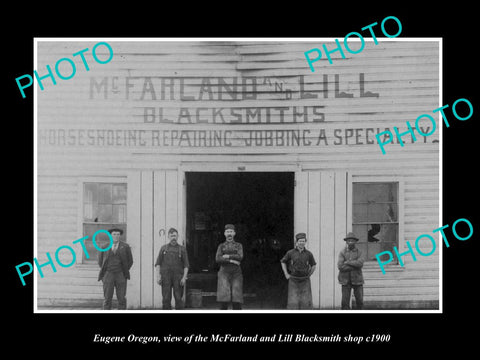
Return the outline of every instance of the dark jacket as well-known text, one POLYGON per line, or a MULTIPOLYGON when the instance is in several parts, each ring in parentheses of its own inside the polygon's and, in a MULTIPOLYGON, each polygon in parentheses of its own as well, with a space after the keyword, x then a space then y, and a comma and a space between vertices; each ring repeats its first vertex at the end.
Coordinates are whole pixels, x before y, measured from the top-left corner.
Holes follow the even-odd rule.
MULTIPOLYGON (((120 241, 117 250, 121 260, 122 271, 126 279, 130 279, 130 275, 129 271, 133 263, 133 259, 130 246, 124 242, 120 241)), ((101 269, 100 270, 98 278, 98 281, 102 280, 107 268, 107 261, 110 254, 112 253, 110 248, 110 250, 103 252, 99 252, 98 259, 98 263, 101 269)))
POLYGON ((345 285, 362 285, 364 282, 362 270, 363 265, 364 261, 363 253, 357 248, 350 250, 346 247, 339 253, 337 266, 339 270, 338 279, 340 284, 345 285), (344 263, 348 261, 348 264, 344 263))

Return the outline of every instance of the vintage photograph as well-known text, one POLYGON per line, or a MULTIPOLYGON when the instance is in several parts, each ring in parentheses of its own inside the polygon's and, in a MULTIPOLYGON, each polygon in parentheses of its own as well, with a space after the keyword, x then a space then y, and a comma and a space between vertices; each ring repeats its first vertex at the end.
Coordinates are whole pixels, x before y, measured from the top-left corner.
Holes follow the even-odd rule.
MULTIPOLYGON (((35 255, 38 262, 26 282, 34 283, 35 312, 75 311, 170 312, 363 312, 415 311, 438 312, 442 310, 442 237, 433 231, 441 226, 442 171, 441 164, 442 117, 436 110, 441 106, 442 43, 440 38, 381 38, 377 44, 366 38, 362 52, 335 51, 309 65, 309 50, 338 47, 333 38, 36 38, 35 43, 36 70, 35 101, 35 255), (420 234, 431 234, 436 241, 436 251, 427 239, 414 243, 420 234), (414 131, 408 128, 421 114, 429 114, 437 123, 423 117, 414 131), (377 254, 393 255, 382 271, 377 254)), ((348 45, 357 50, 362 44, 352 38, 348 45)))

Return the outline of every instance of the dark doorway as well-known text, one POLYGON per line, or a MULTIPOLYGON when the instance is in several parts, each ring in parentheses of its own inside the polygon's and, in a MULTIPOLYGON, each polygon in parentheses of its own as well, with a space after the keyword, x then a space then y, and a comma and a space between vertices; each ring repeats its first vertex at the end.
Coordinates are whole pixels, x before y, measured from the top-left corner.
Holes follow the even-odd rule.
POLYGON ((245 304, 250 303, 250 307, 267 308, 284 308, 286 303, 286 283, 279 261, 286 251, 293 247, 294 172, 187 172, 186 177, 187 206, 186 239, 190 265, 189 286, 201 289, 204 293, 213 295, 216 290, 216 274, 219 266, 215 263, 215 255, 218 245, 224 241, 224 224, 233 223, 236 228, 235 241, 242 243, 244 250, 244 259, 241 266, 244 278, 244 286, 245 304))

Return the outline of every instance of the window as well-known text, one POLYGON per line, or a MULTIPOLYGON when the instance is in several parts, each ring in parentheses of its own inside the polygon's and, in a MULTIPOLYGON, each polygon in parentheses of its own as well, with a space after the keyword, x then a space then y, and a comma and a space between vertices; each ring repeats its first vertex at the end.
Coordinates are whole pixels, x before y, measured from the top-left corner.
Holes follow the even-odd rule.
POLYGON ((384 251, 389 251, 394 254, 393 247, 398 246, 399 234, 399 226, 398 217, 399 209, 398 200, 399 186, 398 182, 354 182, 352 185, 353 206, 352 211, 352 229, 359 239, 357 245, 360 250, 364 252, 367 261, 376 260, 375 255, 384 251))
MULTIPOLYGON (((107 230, 114 228, 119 228, 124 231, 121 240, 125 241, 126 227, 126 208, 127 186, 125 183, 109 183, 85 182, 83 186, 83 237, 88 236, 84 243, 90 257, 87 259, 83 252, 83 263, 87 263, 96 262, 98 258, 98 252, 95 248, 92 241, 92 237, 95 232, 102 229, 107 230)), ((100 247, 108 245, 110 241, 108 235, 104 233, 98 233, 95 238, 97 245, 100 247)))

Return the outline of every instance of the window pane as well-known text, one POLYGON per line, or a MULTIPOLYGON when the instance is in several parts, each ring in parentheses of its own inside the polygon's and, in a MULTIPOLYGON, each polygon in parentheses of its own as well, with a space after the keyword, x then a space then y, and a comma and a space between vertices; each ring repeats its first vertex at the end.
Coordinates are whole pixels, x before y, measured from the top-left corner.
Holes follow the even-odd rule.
POLYGON ((98 184, 98 203, 103 204, 111 204, 112 202, 112 184, 107 184, 102 183, 98 184))
POLYGON ((85 183, 84 186, 84 203, 89 203, 96 202, 98 197, 98 188, 97 184, 91 183, 85 183))
POLYGON ((93 217, 94 212, 93 208, 93 204, 89 203, 85 203, 87 204, 84 204, 84 217, 83 215, 84 221, 93 221, 94 219, 94 215, 93 217))
POLYGON ((354 223, 361 223, 368 222, 368 205, 366 204, 356 204, 354 205, 353 206, 353 219, 352 219, 354 223))
POLYGON ((366 256, 366 260, 370 261, 372 260, 376 260, 376 254, 380 253, 382 250, 382 243, 374 243, 370 242, 367 244, 367 248, 368 250, 366 256))
POLYGON ((396 246, 396 244, 392 242, 384 242, 380 245, 382 245, 381 249, 382 253, 384 251, 389 251, 393 254, 395 255, 395 251, 393 249, 394 246, 396 246))
POLYGON ((94 205, 97 201, 98 197, 98 189, 97 184, 91 183, 84 183, 84 191, 83 200, 84 208, 83 213, 84 221, 94 221, 95 216, 94 215, 94 205))
POLYGON ((384 242, 383 244, 382 242, 382 247, 381 252, 385 251, 389 251, 393 256, 392 264, 398 264, 398 259, 396 255, 396 253, 393 249, 394 246, 397 246, 397 243, 388 242, 384 242))
POLYGON ((379 204, 373 204, 368 204, 368 213, 367 220, 363 220, 369 222, 397 222, 397 208, 396 204, 387 203, 379 204))
POLYGON ((379 234, 376 237, 380 239, 380 241, 386 243, 384 242, 398 243, 398 224, 382 224, 381 227, 379 234))
POLYGON ((385 251, 391 251, 393 254, 393 247, 398 245, 398 183, 352 183, 353 194, 352 219, 352 230, 358 236, 360 240, 357 244, 360 250, 363 250, 367 260, 376 260, 375 254, 385 251))
POLYGON ((362 243, 358 242, 356 245, 356 246, 359 250, 360 251, 361 251, 363 255, 364 253, 365 258, 367 258, 366 256, 368 252, 367 245, 367 243, 362 243))
POLYGON ((369 185, 371 184, 361 183, 354 183, 353 186, 353 204, 362 203, 367 203, 368 189, 369 185))
POLYGON ((94 214, 96 220, 97 218, 96 222, 113 222, 112 205, 102 205, 98 204, 94 209, 94 214))
POLYGON ((393 248, 397 243, 398 224, 385 224, 357 225, 352 225, 352 230, 359 239, 357 246, 363 253, 365 255, 365 259, 369 261, 376 261, 376 254, 385 251, 389 251, 394 254, 393 248))
POLYGON ((126 223, 126 205, 113 205, 112 209, 113 211, 113 219, 112 221, 120 223, 126 223))
POLYGON ((367 189, 367 200, 370 202, 397 202, 397 198, 396 183, 371 183, 373 184, 368 184, 367 189))
MULTIPOLYGON (((96 262, 98 253, 92 242, 92 237, 95 232, 101 229, 106 230, 116 227, 125 230, 120 240, 125 241, 126 227, 126 208, 127 184, 121 183, 84 183, 83 214, 84 215, 83 234, 89 238, 85 242, 85 246, 90 256, 89 260, 83 254, 83 262, 96 262)), ((104 233, 99 233, 96 237, 96 242, 99 246, 108 245, 109 241, 108 235, 104 233)))
POLYGON ((115 204, 126 204, 127 191, 126 190, 126 184, 113 184, 112 193, 112 203, 115 204))

